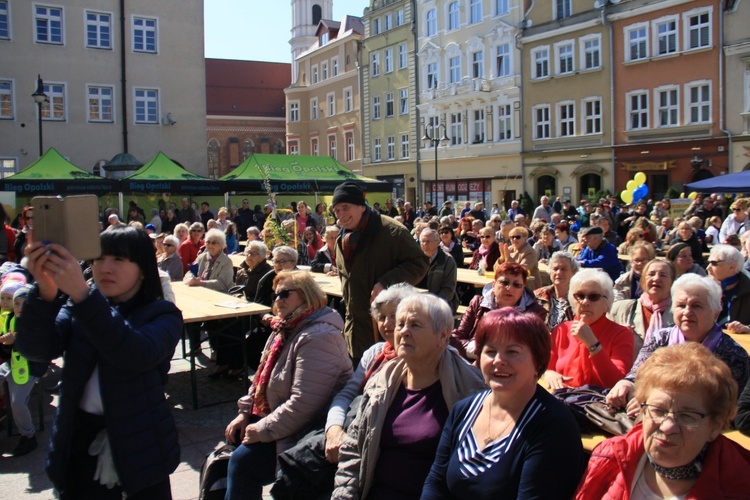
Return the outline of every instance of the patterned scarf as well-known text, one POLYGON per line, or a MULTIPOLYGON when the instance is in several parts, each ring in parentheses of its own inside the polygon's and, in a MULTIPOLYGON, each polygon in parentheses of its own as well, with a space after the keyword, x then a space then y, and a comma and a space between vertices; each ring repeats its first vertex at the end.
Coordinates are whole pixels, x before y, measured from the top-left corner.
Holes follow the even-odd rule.
POLYGON ((281 351, 294 329, 301 321, 309 316, 315 310, 312 308, 304 309, 304 304, 283 318, 274 317, 271 321, 272 334, 274 337, 269 348, 264 351, 253 383, 254 395, 252 414, 261 418, 267 416, 271 411, 266 394, 272 371, 279 357, 281 351))
POLYGON ((208 258, 208 264, 204 270, 200 277, 200 279, 205 281, 209 279, 214 265, 217 259, 218 259, 218 255, 215 257, 211 257, 209 253, 208 258))
POLYGON ((648 459, 655 472, 660 476, 669 480, 678 480, 695 479, 700 475, 708 446, 708 442, 695 459, 686 465, 674 467, 664 467, 656 464, 648 453, 646 453, 648 459))
POLYGON ((362 393, 365 385, 371 376, 378 372, 382 365, 388 361, 396 357, 397 354, 393 346, 388 342, 386 342, 383 349, 374 359, 370 367, 367 371, 360 387, 360 393, 362 393))
POLYGON ((641 306, 652 313, 646 332, 645 331, 644 343, 648 343, 651 339, 654 332, 663 328, 663 321, 662 314, 671 307, 671 296, 657 303, 652 302, 652 301, 646 293, 642 294, 638 300, 641 306))
POLYGON ((352 231, 346 231, 342 238, 342 251, 347 269, 351 269, 352 263, 352 259, 362 235, 362 233, 368 222, 370 214, 370 210, 366 209, 363 213, 357 228, 352 231))

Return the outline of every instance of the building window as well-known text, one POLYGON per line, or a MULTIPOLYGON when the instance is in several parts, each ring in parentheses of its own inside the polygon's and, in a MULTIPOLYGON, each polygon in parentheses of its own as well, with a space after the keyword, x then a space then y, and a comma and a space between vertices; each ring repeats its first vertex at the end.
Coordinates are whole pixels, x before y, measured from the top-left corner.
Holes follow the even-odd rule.
POLYGON ((393 48, 385 49, 384 56, 385 73, 389 73, 393 72, 394 67, 393 54, 393 48))
POLYGON ((338 76, 338 59, 339 58, 335 57, 331 59, 331 69, 332 77, 334 77, 338 76))
POLYGON ((428 63, 427 68, 427 89, 436 89, 438 86, 438 70, 437 63, 428 63))
POLYGON ((346 88, 348 89, 344 89, 344 102, 345 112, 351 112, 353 109, 353 104, 352 89, 350 88, 346 88))
POLYGON ((555 46, 557 54, 557 74, 571 74, 574 70, 574 46, 573 42, 563 42, 555 46))
POLYGON ((317 138, 313 138, 312 140, 311 138, 311 155, 316 156, 320 155, 319 154, 319 142, 317 138))
POLYGON ((62 9, 43 6, 35 6, 35 40, 40 43, 63 44, 63 24, 62 9))
POLYGON ((601 40, 600 35, 594 35, 592 36, 581 38, 581 59, 584 70, 589 70, 596 69, 601 67, 601 40))
POLYGON ((450 116, 450 145, 459 145, 463 144, 463 134, 462 119, 462 115, 459 111, 459 113, 452 113, 450 116))
POLYGON ((626 100, 628 104, 628 114, 629 118, 628 123, 628 130, 634 130, 647 129, 649 126, 649 102, 647 92, 643 91, 640 91, 631 93, 626 96, 626 100))
POLYGON ((386 105, 385 116, 388 117, 394 117, 394 92, 386 92, 385 95, 385 107, 386 105))
POLYGON ((484 78, 484 58, 483 51, 472 52, 472 74, 473 78, 484 78))
POLYGON ((706 11, 695 14, 689 13, 685 15, 687 19, 684 23, 688 32, 686 38, 687 50, 711 47, 711 11, 706 11))
POLYGON ((393 25, 392 20, 392 13, 387 13, 384 18, 384 28, 386 31, 392 29, 393 25))
POLYGON ((550 138, 550 109, 548 105, 542 105, 533 107, 534 125, 534 139, 546 139, 550 138))
POLYGON ((158 90, 154 89, 149 89, 137 88, 133 90, 135 91, 134 107, 135 123, 148 124, 158 124, 159 104, 159 99, 158 90))
POLYGON ((478 23, 482 21, 483 14, 482 11, 482 0, 470 0, 470 24, 478 23))
POLYGON ((86 27, 86 46, 90 48, 108 49, 112 48, 111 35, 111 15, 104 13, 86 11, 85 21, 86 27))
POLYGON ((499 16, 500 15, 504 15, 508 13, 509 11, 509 0, 495 0, 495 14, 499 16))
POLYGON ((476 144, 485 142, 485 113, 484 109, 478 109, 473 111, 473 136, 474 134, 473 142, 476 144))
POLYGON ((254 150, 254 142, 250 139, 246 139, 243 143, 243 153, 242 151, 243 162, 249 158, 253 154, 254 150))
POLYGON ((503 141, 512 139, 512 122, 511 105, 498 105, 498 140, 503 141))
POLYGON ((461 79, 461 60, 460 56, 456 56, 449 59, 449 83, 459 83, 461 79))
POLYGON ((312 84, 317 84, 319 80, 319 69, 317 65, 313 65, 315 66, 312 66, 312 84))
POLYGON ((328 63, 326 62, 321 62, 321 76, 323 82, 329 78, 328 71, 328 63))
POLYGON ((146 52, 153 53, 157 52, 157 23, 156 19, 150 18, 143 18, 133 17, 133 50, 139 52, 146 52))
POLYGON ((558 20, 570 17, 572 14, 572 0, 554 0, 555 10, 554 19, 558 20))
POLYGON ((408 159, 410 155, 409 154, 409 135, 405 133, 400 135, 401 157, 401 159, 408 159))
POLYGON ((679 106, 678 89, 673 87, 671 88, 656 89, 657 108, 658 116, 658 127, 667 127, 679 125, 679 106))
POLYGON ((322 46, 326 45, 329 41, 330 37, 328 32, 322 32, 319 38, 319 45, 322 46))
POLYGON ((510 44, 503 44, 497 46, 496 51, 496 77, 505 77, 510 76, 511 72, 510 49, 510 44))
POLYGON ((533 62, 533 74, 532 78, 537 79, 545 78, 549 76, 549 48, 545 46, 537 48, 531 51, 531 54, 533 62))
POLYGON ((391 161, 396 159, 395 154, 396 149, 395 144, 395 136, 388 136, 386 139, 386 159, 391 161))
POLYGON ((696 84, 688 85, 686 92, 688 96, 689 124, 711 123, 711 98, 710 83, 704 84, 696 84))
POLYGON ((44 91, 48 98, 48 102, 43 103, 42 108, 42 117, 44 120, 59 121, 65 120, 66 112, 65 84, 44 84, 44 91))
POLYGON ((459 2, 455 1, 448 4, 448 11, 447 22, 448 20, 447 29, 448 31, 455 30, 460 27, 460 17, 459 2))
POLYGON ((583 101, 584 128, 585 134, 600 134, 602 131, 601 99, 598 98, 594 99, 587 99, 583 101))
POLYGON ((671 19, 654 21, 654 33, 655 39, 656 55, 666 55, 676 53, 678 49, 677 46, 677 21, 676 17, 671 19))
POLYGON ((403 69, 407 68, 408 62, 408 48, 406 43, 399 45, 398 49, 399 65, 398 64, 399 69, 403 69))
POLYGON ((13 119, 14 117, 13 81, 9 80, 0 80, 0 119, 13 119))
POLYGON ((337 157, 337 145, 336 136, 334 135, 329 135, 328 138, 328 153, 331 158, 336 159, 337 157))
POLYGON ((299 147, 298 142, 294 141, 289 143, 289 154, 292 155, 299 155, 299 147))
POLYGON ((557 115, 558 119, 557 128, 557 135, 560 137, 569 137, 575 135, 575 104, 571 102, 557 103, 557 115))
POLYGON ((408 88, 403 88, 399 90, 399 114, 403 115, 408 114, 409 109, 408 98, 408 88))
POLYGON ((319 111, 318 101, 317 97, 310 100, 310 120, 317 120, 318 118, 318 109, 319 111))
POLYGON ((107 86, 88 86, 88 121, 93 122, 113 122, 113 97, 114 91, 113 87, 107 86))
POLYGON ((371 55, 371 74, 374 78, 375 77, 379 76, 380 72, 380 63, 379 65, 380 59, 379 54, 380 53, 376 52, 372 54, 371 55))
POLYGON ((437 33, 437 12, 434 8, 427 11, 426 16, 426 36, 429 37, 435 36, 437 33))
MULTIPOLYGON (((438 116, 430 116, 427 120, 426 127, 431 137, 435 138, 439 137, 438 133, 440 124, 438 116)), ((430 147, 426 145, 422 147, 428 148, 426 147, 430 147)))
POLYGON ((0 178, 5 178, 15 174, 16 173, 16 166, 17 160, 14 158, 0 158, 0 178))
POLYGON ((292 122, 299 122, 300 118, 299 113, 299 103, 298 101, 294 101, 289 103, 289 121, 292 122))
POLYGON ((334 116, 336 113, 335 98, 335 94, 333 93, 328 93, 326 98, 327 100, 327 104, 328 116, 334 116))
POLYGON ((373 142, 373 161, 378 162, 382 161, 381 148, 381 138, 375 138, 373 142))
POLYGON ((404 9, 398 9, 396 12, 396 27, 400 26, 404 24, 405 17, 404 16, 404 9))
POLYGON ((355 160, 355 149, 354 142, 353 133, 346 133, 346 161, 350 162, 355 160))
POLYGON ((6 0, 0 0, 0 39, 10 39, 10 21, 8 1, 6 0))
POLYGON ((626 49, 626 61, 631 61, 642 60, 648 58, 648 29, 646 25, 638 25, 625 28, 625 35, 628 45, 626 49))
POLYGON ((380 96, 374 96, 372 100, 372 119, 375 120, 379 120, 381 117, 381 112, 380 105, 381 101, 380 96))
POLYGON ((378 35, 381 31, 381 25, 380 18, 374 18, 372 21, 372 29, 373 35, 378 35))

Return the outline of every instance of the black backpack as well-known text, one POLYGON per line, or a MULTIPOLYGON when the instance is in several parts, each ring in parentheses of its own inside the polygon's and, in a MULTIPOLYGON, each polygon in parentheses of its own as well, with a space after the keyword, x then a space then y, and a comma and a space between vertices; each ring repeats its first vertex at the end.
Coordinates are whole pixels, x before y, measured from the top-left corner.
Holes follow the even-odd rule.
POLYGON ((199 500, 223 500, 225 496, 227 488, 227 483, 228 463, 231 455, 235 448, 233 445, 226 444, 208 454, 201 470, 200 479, 199 500))

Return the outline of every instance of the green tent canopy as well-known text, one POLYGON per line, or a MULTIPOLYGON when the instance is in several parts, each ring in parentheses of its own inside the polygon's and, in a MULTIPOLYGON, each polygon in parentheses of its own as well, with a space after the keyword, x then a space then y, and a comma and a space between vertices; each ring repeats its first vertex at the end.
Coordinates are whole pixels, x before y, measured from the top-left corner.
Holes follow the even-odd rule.
POLYGON ((334 159, 328 156, 258 154, 254 154, 230 173, 224 176, 219 180, 226 181, 228 190, 238 192, 265 191, 264 178, 268 178, 272 192, 283 194, 301 194, 315 192, 332 192, 336 186, 346 181, 352 181, 360 185, 361 189, 366 192, 390 192, 392 188, 390 183, 361 176, 350 171, 334 159))
POLYGON ((13 191, 19 196, 52 195, 96 194, 101 194, 119 191, 119 182, 114 179, 103 178, 90 173, 72 164, 53 148, 49 148, 44 155, 19 173, 1 180, 0 185, 2 191, 13 191))
POLYGON ((132 174, 121 180, 121 188, 123 192, 157 193, 162 192, 186 194, 221 194, 225 192, 224 182, 203 177, 188 171, 170 159, 162 152, 158 152, 156 156, 132 174))

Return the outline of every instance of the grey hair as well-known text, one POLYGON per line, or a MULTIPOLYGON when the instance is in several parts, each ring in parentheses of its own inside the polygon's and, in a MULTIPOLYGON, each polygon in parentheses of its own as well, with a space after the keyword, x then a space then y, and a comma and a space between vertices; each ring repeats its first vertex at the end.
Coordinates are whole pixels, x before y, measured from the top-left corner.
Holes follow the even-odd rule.
POLYGON ((686 273, 673 282, 671 289, 671 296, 673 301, 676 294, 681 291, 689 294, 698 296, 703 295, 707 297, 709 306, 714 313, 718 313, 722 310, 721 297, 722 293, 720 285, 712 278, 708 276, 703 277, 693 273, 686 273))
POLYGON ((200 222, 193 222, 189 227, 189 231, 192 230, 200 230, 202 234, 203 233, 205 232, 205 229, 202 223, 200 222))
POLYGON ((329 233, 334 233, 338 234, 340 232, 340 228, 338 226, 334 225, 330 225, 325 228, 325 236, 327 237, 329 233))
POLYGON ((580 266, 576 258, 570 253, 566 251, 558 251, 553 253, 549 260, 548 267, 551 269, 554 264, 559 260, 566 259, 570 262, 574 275, 580 270, 580 266))
POLYGON ((298 252, 293 248, 289 246, 278 246, 273 249, 272 254, 275 261, 277 256, 287 257, 289 260, 293 260, 296 263, 298 260, 298 252))
POLYGON ((730 245, 722 244, 717 244, 712 249, 709 258, 713 258, 735 264, 735 269, 737 274, 741 272, 743 269, 745 259, 739 250, 730 245))
POLYGON ((432 322, 433 328, 436 334, 438 333, 452 330, 454 323, 454 319, 451 310, 446 301, 434 295, 427 293, 416 293, 402 299, 397 308, 397 318, 402 311, 410 307, 417 308, 428 314, 432 322))
POLYGON ((224 232, 218 229, 211 229, 206 232, 205 239, 206 241, 211 238, 213 238, 220 241, 222 247, 226 246, 226 237, 224 232))
POLYGON ((180 243, 179 239, 176 236, 172 235, 167 235, 164 239, 163 243, 168 243, 172 244, 175 248, 179 248, 180 243))
POLYGON ((370 306, 370 313, 373 318, 377 319, 381 307, 385 304, 391 302, 399 303, 406 298, 419 292, 411 285, 407 283, 400 283, 391 286, 379 294, 373 301, 370 306))
POLYGON ((580 287, 587 283, 593 282, 599 286, 608 304, 608 311, 611 307, 614 299, 613 293, 614 285, 612 280, 607 273, 599 270, 587 268, 580 271, 573 275, 570 281, 569 288, 568 300, 572 305, 574 291, 578 291, 580 287))
POLYGON ((449 216, 444 216, 438 220, 441 225, 444 224, 450 224, 451 222, 451 220, 449 216))
POLYGON ((253 240, 246 245, 245 254, 252 250, 257 250, 260 257, 266 258, 266 256, 268 251, 267 247, 265 243, 259 240, 253 240))
POLYGON ((246 233, 251 233, 257 236, 261 235, 260 234, 260 231, 257 226, 249 226, 251 227, 247 228, 246 233))
POLYGON ((424 228, 421 232, 420 234, 420 238, 424 235, 430 235, 433 240, 439 241, 440 239, 438 232, 433 229, 428 228, 424 228))

